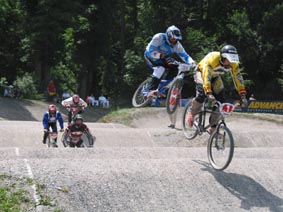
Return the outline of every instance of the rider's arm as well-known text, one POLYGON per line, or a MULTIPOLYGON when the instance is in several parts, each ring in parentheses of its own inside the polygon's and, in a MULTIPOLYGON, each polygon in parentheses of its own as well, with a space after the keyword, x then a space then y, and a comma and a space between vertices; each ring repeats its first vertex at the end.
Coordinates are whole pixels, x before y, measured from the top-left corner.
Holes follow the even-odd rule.
POLYGON ((161 51, 160 48, 163 43, 164 38, 162 33, 159 33, 155 35, 154 36, 146 48, 145 55, 146 53, 146 57, 152 61, 156 61, 160 59, 163 56, 162 53, 165 53, 161 51))
POLYGON ((79 105, 85 108, 88 106, 86 102, 82 99, 80 98, 79 104, 81 104, 79 105))
POLYGON ((68 104, 70 106, 73 102, 73 100, 71 96, 70 98, 68 98, 62 101, 61 103, 65 108, 68 104))
POLYGON ((185 50, 180 42, 176 42, 178 43, 175 45, 173 49, 184 62, 188 64, 195 64, 195 62, 185 50))
POLYGON ((239 65, 238 63, 232 63, 231 66, 232 67, 231 70, 233 80, 235 88, 236 88, 240 96, 241 95, 246 95, 246 90, 244 85, 244 81, 242 76, 240 72, 239 65))
POLYGON ((84 128, 86 128, 84 130, 89 133, 90 136, 92 136, 92 135, 88 127, 86 127, 88 126, 84 124, 84 128))
POLYGON ((60 128, 63 129, 64 127, 64 122, 61 114, 58 110, 56 115, 58 116, 56 117, 60 125, 60 128))
POLYGON ((48 112, 45 112, 43 116, 42 122, 43 126, 44 129, 48 129, 48 115, 49 117, 48 112))
POLYGON ((203 82, 203 86, 205 93, 205 94, 212 93, 211 83, 211 79, 213 76, 213 68, 218 66, 219 64, 219 58, 220 54, 216 52, 212 52, 208 54, 200 61, 198 68, 201 70, 203 82))

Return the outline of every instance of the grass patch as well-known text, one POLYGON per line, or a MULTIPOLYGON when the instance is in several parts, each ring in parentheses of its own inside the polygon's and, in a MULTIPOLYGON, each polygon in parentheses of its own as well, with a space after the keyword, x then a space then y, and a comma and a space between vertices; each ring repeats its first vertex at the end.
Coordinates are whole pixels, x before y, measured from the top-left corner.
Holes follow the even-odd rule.
POLYGON ((160 112, 160 108, 145 107, 143 108, 136 108, 130 107, 132 108, 127 108, 119 109, 111 111, 107 114, 98 120, 98 122, 111 123, 109 122, 120 123, 129 126, 131 126, 131 124, 134 119, 138 119, 146 116, 150 116, 154 115, 159 112, 160 112))
POLYGON ((134 108, 123 108, 125 109, 114 110, 110 112, 109 113, 98 120, 100 122, 108 123, 111 122, 121 123, 122 124, 129 125, 133 119, 133 114, 134 108))
POLYGON ((33 198, 31 187, 32 183, 36 185, 36 189, 40 197, 40 206, 47 206, 52 210, 49 210, 55 212, 59 212, 62 210, 54 209, 53 210, 50 208, 55 207, 55 201, 50 198, 47 193, 46 185, 38 183, 34 179, 30 178, 19 178, 9 175, 5 173, 0 173, 0 212, 24 212, 33 211, 34 208, 36 208, 36 204, 33 198))
POLYGON ((27 189, 23 188, 23 183, 27 183, 21 181, 25 179, 15 178, 11 176, 6 174, 0 174, 0 212, 15 212, 28 211, 34 204, 30 199, 29 191, 27 189))

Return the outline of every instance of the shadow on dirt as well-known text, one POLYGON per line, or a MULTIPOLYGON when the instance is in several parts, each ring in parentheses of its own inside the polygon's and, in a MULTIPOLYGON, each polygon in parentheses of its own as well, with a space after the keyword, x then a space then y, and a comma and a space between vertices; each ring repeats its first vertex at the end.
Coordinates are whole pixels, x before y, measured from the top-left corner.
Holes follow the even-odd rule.
POLYGON ((259 183, 255 181, 255 180, 248 176, 234 173, 230 173, 219 171, 214 170, 207 162, 199 161, 193 161, 203 166, 202 170, 210 173, 220 185, 221 185, 234 196, 241 200, 241 208, 250 211, 253 207, 262 208, 268 208, 269 211, 276 212, 282 211, 283 207, 283 199, 273 194, 266 189, 259 183))
MULTIPOLYGON (((61 104, 52 102, 47 102, 28 100, 19 100, 11 98, 6 98, 0 97, 0 120, 26 121, 41 121, 44 113, 47 109, 49 104, 55 104, 57 108, 62 114, 64 120, 67 120, 67 111, 61 104)), ((95 107, 87 107, 83 115, 86 122, 96 122, 104 116, 109 113, 108 109, 99 108, 95 107)))

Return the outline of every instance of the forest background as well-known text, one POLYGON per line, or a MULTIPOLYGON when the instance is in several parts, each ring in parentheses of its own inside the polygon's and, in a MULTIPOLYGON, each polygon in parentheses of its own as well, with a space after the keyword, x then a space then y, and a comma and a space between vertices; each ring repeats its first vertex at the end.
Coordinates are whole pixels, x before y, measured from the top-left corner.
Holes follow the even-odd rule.
MULTIPOLYGON (((47 85, 50 79, 54 80, 59 93, 66 91, 73 93, 79 93, 83 98, 93 93, 97 98, 101 93, 111 98, 113 102, 129 102, 139 83, 151 75, 151 71, 145 64, 143 54, 148 43, 154 34, 165 31, 171 25, 175 25, 180 28, 183 36, 182 45, 194 60, 199 61, 210 51, 219 51, 224 44, 232 44, 237 48, 240 56, 242 70, 249 95, 253 93, 258 100, 282 100, 283 92, 283 5, 282 0, 188 0, 163 1, 153 0, 6 0, 0 0, 0 85, 17 85, 23 93, 25 98, 40 98, 45 94, 47 85)), ((184 97, 194 96, 195 92, 193 81, 190 76, 184 90, 184 97)), ((236 95, 230 76, 225 75, 224 80, 231 97, 236 95)))

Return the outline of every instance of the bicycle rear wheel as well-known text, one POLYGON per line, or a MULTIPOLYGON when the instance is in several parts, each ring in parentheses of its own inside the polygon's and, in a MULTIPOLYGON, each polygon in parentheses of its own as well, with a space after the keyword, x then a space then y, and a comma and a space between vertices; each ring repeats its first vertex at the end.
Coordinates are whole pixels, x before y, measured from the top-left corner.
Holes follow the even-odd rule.
POLYGON ((192 102, 193 101, 189 101, 186 105, 183 112, 182 121, 182 126, 183 132, 186 138, 188 138, 190 140, 194 139, 198 134, 198 125, 200 113, 196 115, 192 126, 188 123, 188 119, 189 119, 188 115, 191 110, 192 102))
POLYGON ((169 114, 173 114, 176 110, 179 104, 181 96, 181 93, 183 85, 183 80, 178 78, 175 78, 171 85, 167 94, 166 103, 166 107, 168 115, 169 114))
POLYGON ((135 92, 132 99, 132 105, 137 108, 145 106, 151 101, 151 99, 147 97, 149 90, 148 89, 151 82, 151 79, 149 78, 147 79, 141 83, 135 92))
POLYGON ((233 137, 231 132, 226 126, 222 125, 221 125, 212 133, 209 139, 208 145, 207 147, 208 159, 213 168, 220 171, 223 170, 228 167, 231 162, 233 156, 234 150, 234 142, 233 137))

